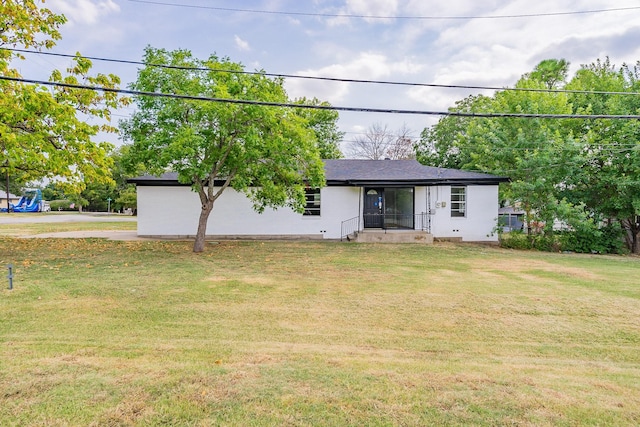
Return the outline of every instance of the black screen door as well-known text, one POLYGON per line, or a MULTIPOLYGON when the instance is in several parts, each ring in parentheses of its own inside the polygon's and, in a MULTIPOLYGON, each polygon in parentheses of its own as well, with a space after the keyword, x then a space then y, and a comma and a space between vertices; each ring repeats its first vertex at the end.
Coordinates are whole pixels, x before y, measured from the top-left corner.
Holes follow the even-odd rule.
POLYGON ((369 188, 365 189, 364 206, 364 228, 382 228, 383 224, 383 204, 384 196, 383 189, 377 188, 369 188))

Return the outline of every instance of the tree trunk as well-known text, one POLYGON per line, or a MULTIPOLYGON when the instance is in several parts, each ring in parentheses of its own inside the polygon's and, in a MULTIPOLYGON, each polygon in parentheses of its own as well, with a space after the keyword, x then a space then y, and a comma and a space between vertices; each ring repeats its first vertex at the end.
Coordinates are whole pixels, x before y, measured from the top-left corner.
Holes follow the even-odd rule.
POLYGON ((525 215, 525 220, 527 228, 527 235, 530 237, 532 234, 532 220, 531 209, 529 205, 530 204, 525 203, 524 207, 525 215))
POLYGON ((200 253, 204 251, 207 223, 210 214, 213 208, 213 203, 203 205, 200 213, 197 232, 195 238, 193 252, 200 253))
POLYGON ((640 223, 637 219, 637 217, 629 219, 623 220, 621 222, 624 231, 624 235, 627 247, 633 254, 640 254, 640 223))

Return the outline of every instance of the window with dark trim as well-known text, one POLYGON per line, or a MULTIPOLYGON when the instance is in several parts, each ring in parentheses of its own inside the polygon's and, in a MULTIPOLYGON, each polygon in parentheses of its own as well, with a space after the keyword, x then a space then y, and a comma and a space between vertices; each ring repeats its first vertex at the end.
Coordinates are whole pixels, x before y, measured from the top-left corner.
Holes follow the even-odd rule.
POLYGON ((304 216, 320 216, 321 210, 320 195, 321 197, 320 189, 315 188, 310 188, 305 190, 305 205, 304 216))
POLYGON ((451 217, 466 217, 466 186, 451 186, 451 217))

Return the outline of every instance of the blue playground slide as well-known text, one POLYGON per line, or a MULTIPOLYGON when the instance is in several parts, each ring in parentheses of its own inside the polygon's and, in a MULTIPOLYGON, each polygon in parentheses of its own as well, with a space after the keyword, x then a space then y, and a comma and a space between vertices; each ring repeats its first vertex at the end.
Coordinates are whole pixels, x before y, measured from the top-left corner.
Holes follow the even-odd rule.
POLYGON ((14 212, 24 213, 27 212, 40 212, 41 208, 42 195, 41 190, 38 189, 34 190, 28 191, 24 196, 23 195, 17 204, 11 204, 11 207, 14 212))

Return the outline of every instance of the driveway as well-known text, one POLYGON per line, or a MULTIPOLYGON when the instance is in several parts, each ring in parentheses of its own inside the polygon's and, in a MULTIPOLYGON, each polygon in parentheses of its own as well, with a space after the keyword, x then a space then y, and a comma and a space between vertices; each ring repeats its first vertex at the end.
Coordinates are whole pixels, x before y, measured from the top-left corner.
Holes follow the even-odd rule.
MULTIPOLYGON (((137 222, 137 217, 124 215, 100 213, 76 213, 70 214, 44 213, 4 214, 0 213, 0 224, 48 223, 94 222, 137 222)), ((114 231, 92 230, 85 230, 83 231, 74 231, 58 232, 21 236, 24 238, 102 238, 112 240, 146 240, 137 236, 136 230, 120 230, 114 231)))

